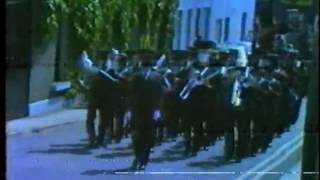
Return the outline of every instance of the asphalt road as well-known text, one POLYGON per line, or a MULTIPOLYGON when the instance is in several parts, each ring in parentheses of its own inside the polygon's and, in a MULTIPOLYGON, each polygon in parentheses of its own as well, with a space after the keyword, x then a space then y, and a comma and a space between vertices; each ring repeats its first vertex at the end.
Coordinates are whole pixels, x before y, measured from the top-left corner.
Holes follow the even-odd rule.
POLYGON ((241 163, 225 163, 222 161, 224 141, 222 140, 218 142, 207 151, 202 151, 195 157, 183 157, 183 148, 180 137, 177 142, 167 142, 154 148, 154 152, 151 155, 151 162, 146 169, 144 174, 114 174, 115 171, 127 172, 133 160, 133 152, 130 146, 130 138, 124 140, 118 144, 111 144, 104 148, 90 150, 86 148, 87 142, 84 122, 79 122, 49 129, 35 133, 29 134, 20 134, 7 137, 7 180, 58 180, 62 179, 71 180, 94 179, 96 180, 103 179, 178 179, 188 180, 191 179, 233 179, 239 176, 274 154, 282 146, 302 132, 305 112, 303 108, 301 109, 299 119, 296 124, 291 127, 289 132, 285 133, 279 138, 274 139, 270 148, 264 154, 259 154, 255 157, 246 158, 241 163), (171 174, 175 172, 181 174, 171 174))

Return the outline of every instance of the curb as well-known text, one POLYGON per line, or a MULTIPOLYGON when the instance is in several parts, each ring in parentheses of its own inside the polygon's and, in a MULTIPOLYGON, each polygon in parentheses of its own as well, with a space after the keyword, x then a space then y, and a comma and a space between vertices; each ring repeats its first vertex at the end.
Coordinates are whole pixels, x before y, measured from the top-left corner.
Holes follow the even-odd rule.
POLYGON ((301 156, 302 143, 303 139, 303 134, 301 133, 292 140, 282 146, 268 158, 258 164, 252 168, 248 170, 248 172, 235 179, 238 180, 243 180, 250 179, 261 180, 268 179, 273 178, 271 179, 277 178, 274 176, 278 176, 278 178, 285 174, 288 169, 292 166, 292 161, 298 161, 301 156))
POLYGON ((289 171, 293 164, 294 164, 298 163, 301 158, 303 140, 301 139, 289 152, 274 163, 269 165, 269 166, 262 171, 267 172, 278 172, 274 174, 259 174, 256 178, 258 179, 256 180, 261 180, 278 179, 287 174, 295 174, 300 177, 300 170, 297 171, 299 172, 289 172, 289 171))
POLYGON ((5 135, 9 136, 12 136, 26 134, 33 134, 40 133, 42 131, 62 126, 73 124, 77 122, 81 122, 79 121, 72 121, 70 122, 61 123, 57 124, 51 125, 41 127, 33 128, 28 130, 16 132, 10 132, 5 135))
POLYGON ((86 114, 86 110, 78 110, 76 109, 74 110, 59 111, 57 112, 48 114, 43 116, 33 117, 24 118, 6 122, 6 136, 18 135, 23 134, 34 133, 38 133, 45 130, 57 127, 85 121, 86 114))
MULTIPOLYGON (((280 147, 271 155, 255 166, 247 171, 247 172, 239 176, 236 180, 243 180, 252 179, 259 180, 278 179, 282 176, 288 173, 298 173, 296 172, 287 172, 293 164, 301 160, 301 154, 304 134, 303 130, 296 135, 293 139, 284 144, 280 147)), ((307 99, 303 99, 301 103, 299 112, 301 113, 306 106, 307 99)), ((300 113, 298 118, 302 118, 304 125, 305 113, 301 114, 300 113)))

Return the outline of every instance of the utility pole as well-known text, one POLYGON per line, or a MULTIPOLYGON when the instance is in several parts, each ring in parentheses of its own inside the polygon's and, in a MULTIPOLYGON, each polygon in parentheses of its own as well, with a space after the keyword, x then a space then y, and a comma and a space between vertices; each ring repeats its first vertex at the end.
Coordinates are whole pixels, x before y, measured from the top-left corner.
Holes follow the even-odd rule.
MULTIPOLYGON (((314 44, 313 55, 313 62, 311 66, 311 69, 309 85, 308 99, 306 113, 306 118, 304 130, 304 136, 302 156, 302 169, 301 180, 314 180, 319 179, 319 120, 318 114, 319 102, 318 98, 319 83, 318 85, 319 77, 319 56, 318 43, 319 33, 317 29, 318 23, 315 23, 314 29, 315 31, 314 41, 313 46, 314 44), (318 174, 313 174, 317 172, 318 174)), ((315 14, 318 18, 318 8, 315 14)), ((314 3, 318 4, 318 0, 314 3)), ((315 22, 317 19, 315 17, 315 22)))

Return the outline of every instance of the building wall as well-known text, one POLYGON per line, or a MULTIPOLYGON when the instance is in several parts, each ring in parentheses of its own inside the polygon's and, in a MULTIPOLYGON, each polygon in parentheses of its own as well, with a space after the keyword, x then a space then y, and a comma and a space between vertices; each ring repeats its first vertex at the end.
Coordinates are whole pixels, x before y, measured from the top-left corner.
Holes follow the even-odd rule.
POLYGON ((5 104, 6 102, 6 120, 10 120, 14 119, 21 118, 28 115, 28 111, 27 107, 28 103, 28 76, 29 74, 28 69, 24 68, 10 68, 6 70, 6 81, 5 85, 6 95, 5 104))
POLYGON ((56 49, 56 40, 52 40, 52 41, 44 43, 41 46, 37 47, 33 47, 32 52, 32 65, 30 75, 30 86, 29 103, 31 103, 49 98, 52 83, 54 82, 55 57, 56 49))
MULTIPOLYGON (((55 79, 55 68, 59 67, 56 63, 56 58, 66 58, 60 55, 65 51, 61 49, 57 57, 56 55, 57 45, 57 41, 59 37, 58 33, 53 37, 49 41, 48 38, 43 38, 47 31, 43 31, 41 27, 41 23, 46 17, 46 13, 47 12, 43 11, 44 6, 41 0, 32 0, 32 10, 29 15, 32 15, 32 24, 31 35, 32 39, 38 39, 38 41, 34 41, 31 45, 32 48, 31 53, 30 82, 29 80, 29 104, 39 101, 44 100, 49 98, 52 85, 55 79)), ((62 24, 62 28, 65 27, 63 22, 62 24)), ((64 36, 63 32, 61 38, 65 37, 64 36)), ((65 46, 60 46, 61 48, 65 48, 65 46)))
POLYGON ((29 72, 30 54, 29 52, 31 39, 29 35, 30 21, 29 17, 30 5, 28 1, 7 1, 6 4, 6 60, 6 81, 5 85, 6 97, 5 101, 6 107, 6 120, 10 120, 20 118, 26 116, 28 113, 27 104, 28 106, 29 78, 29 72))
POLYGON ((29 104, 38 101, 50 98, 51 85, 54 79, 55 58, 56 52, 56 40, 48 41, 36 46, 31 40, 38 34, 32 25, 35 21, 31 18, 36 14, 33 14, 34 6, 33 7, 35 1, 27 0, 22 0, 20 1, 7 1, 7 23, 6 27, 8 32, 6 36, 7 43, 6 44, 7 56, 6 61, 7 65, 6 72, 6 119, 9 120, 24 117, 29 115, 29 104))
MULTIPOLYGON (((247 12, 245 36, 248 36, 249 32, 253 30, 253 26, 255 10, 255 4, 256 0, 180 0, 178 9, 177 14, 182 11, 182 19, 178 19, 175 28, 178 28, 179 23, 182 25, 180 33, 176 31, 174 40, 173 44, 174 49, 187 49, 196 38, 197 7, 201 9, 199 24, 199 34, 205 40, 217 41, 217 31, 216 22, 219 18, 223 20, 222 27, 222 31, 224 33, 225 18, 230 17, 229 34, 228 42, 232 43, 236 43, 240 41, 241 35, 241 29, 242 13, 247 12), (188 10, 193 8, 191 22, 187 23, 188 18, 188 10), (187 28, 192 28, 190 32, 191 32, 190 39, 189 43, 186 42, 187 32, 188 32, 187 28), (177 42, 180 35, 180 47, 177 42), (204 9, 209 7, 209 13, 204 9), (206 30, 208 33, 208 37, 206 38, 206 30), (191 24, 191 26, 187 27, 186 24, 191 24), (209 14, 208 19, 206 17, 207 13, 209 14)), ((225 34, 222 32, 222 36, 225 34)))

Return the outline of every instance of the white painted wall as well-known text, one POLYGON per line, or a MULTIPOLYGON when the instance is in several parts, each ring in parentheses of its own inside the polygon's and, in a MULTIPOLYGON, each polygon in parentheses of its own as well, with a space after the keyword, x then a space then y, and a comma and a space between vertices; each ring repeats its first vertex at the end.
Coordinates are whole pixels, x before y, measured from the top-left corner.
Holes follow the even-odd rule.
MULTIPOLYGON (((209 26, 209 40, 216 41, 217 38, 215 30, 216 28, 216 21, 220 18, 224 19, 223 20, 222 36, 224 36, 224 20, 226 17, 230 17, 229 38, 229 43, 235 43, 240 42, 241 34, 241 27, 242 13, 245 12, 247 13, 246 29, 246 35, 253 30, 253 25, 255 8, 255 4, 256 0, 180 0, 178 10, 183 12, 182 25, 180 34, 176 33, 174 38, 173 47, 175 49, 186 49, 191 46, 196 37, 195 38, 196 13, 196 8, 203 8, 210 7, 211 11, 209 23, 208 28, 209 26), (193 13, 191 25, 193 27, 187 27, 186 25, 188 9, 193 9, 193 13), (191 28, 191 33, 190 38, 191 40, 189 44, 187 44, 186 39, 187 28, 191 28), (177 41, 179 34, 181 39, 180 47, 177 46, 177 41)), ((200 18, 200 26, 201 26, 199 30, 202 36, 204 37, 205 28, 206 26, 205 20, 201 13, 200 18)))

